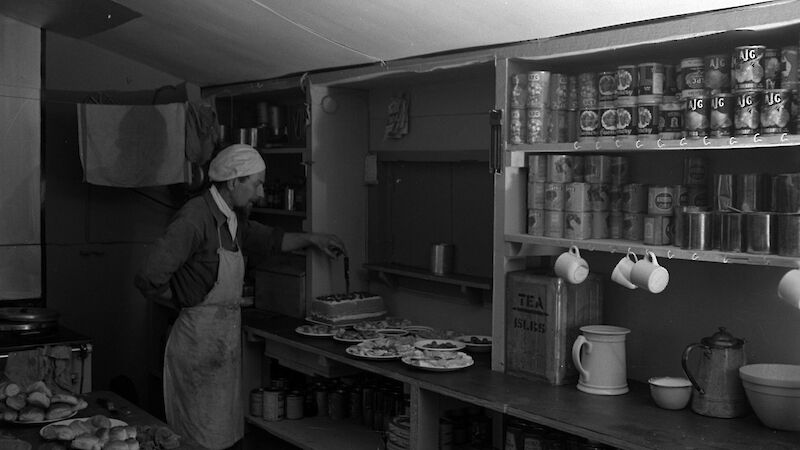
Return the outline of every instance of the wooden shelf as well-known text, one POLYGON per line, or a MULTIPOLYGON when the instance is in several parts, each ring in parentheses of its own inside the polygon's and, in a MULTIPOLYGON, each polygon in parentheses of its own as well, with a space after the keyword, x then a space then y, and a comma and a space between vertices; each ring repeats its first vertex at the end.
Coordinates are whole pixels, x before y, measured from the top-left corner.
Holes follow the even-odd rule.
MULTIPOLYGON (((652 251, 660 258, 710 262, 795 268, 798 268, 798 258, 768 254, 768 255, 729 252, 692 250, 684 249, 673 246, 663 246, 647 245, 639 242, 610 239, 596 239, 580 240, 535 236, 524 234, 506 234, 506 255, 510 257, 518 257, 537 254, 538 251, 529 247, 531 245, 554 248, 567 248, 574 245, 582 250, 599 251, 624 254, 629 250, 641 255, 648 251, 652 251)), ((546 253, 548 249, 543 249, 546 253)), ((539 250, 538 254, 543 254, 539 250)))
POLYGON ((365 269, 379 273, 412 278, 435 282, 460 286, 463 288, 469 288, 489 291, 492 287, 491 278, 455 274, 437 275, 423 269, 402 265, 387 263, 383 264, 377 263, 368 263, 363 266, 365 269))
POLYGON ((306 216, 305 211, 291 211, 282 209, 268 208, 255 207, 251 209, 251 213, 269 215, 277 215, 297 217, 305 218, 306 216))
POLYGON ((335 420, 328 417, 311 417, 295 420, 267 421, 257 417, 246 415, 246 421, 295 446, 308 450, 338 450, 342 449, 363 450, 372 450, 376 448, 381 448, 382 440, 380 432, 372 430, 361 424, 352 422, 347 419, 335 420))
POLYGON ((257 150, 263 155, 279 155, 298 154, 303 155, 306 151, 306 147, 275 147, 259 147, 257 150))

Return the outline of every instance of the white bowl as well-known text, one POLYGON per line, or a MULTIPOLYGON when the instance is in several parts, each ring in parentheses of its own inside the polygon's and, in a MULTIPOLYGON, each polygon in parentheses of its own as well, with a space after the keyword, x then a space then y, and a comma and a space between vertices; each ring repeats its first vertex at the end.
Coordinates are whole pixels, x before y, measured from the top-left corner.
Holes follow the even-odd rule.
POLYGON ((775 429, 793 431, 800 431, 800 365, 778 364, 753 364, 740 367, 739 372, 748 400, 756 415, 765 426, 775 429))
POLYGON ((662 408, 672 410, 679 410, 686 407, 691 397, 692 385, 688 379, 683 377, 653 377, 648 380, 650 387, 650 394, 656 404, 662 408))

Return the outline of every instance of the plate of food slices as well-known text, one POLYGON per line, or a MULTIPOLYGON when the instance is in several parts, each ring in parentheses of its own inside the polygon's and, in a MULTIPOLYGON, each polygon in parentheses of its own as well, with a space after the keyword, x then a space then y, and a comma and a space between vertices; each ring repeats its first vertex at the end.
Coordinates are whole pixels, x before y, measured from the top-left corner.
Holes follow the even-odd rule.
POLYGON ((402 362, 413 367, 424 370, 443 372, 460 370, 472 366, 474 362, 473 358, 464 352, 441 351, 433 350, 421 350, 417 349, 401 358, 402 362))
POLYGON ((461 350, 465 348, 466 344, 460 341, 443 339, 423 339, 418 341, 414 344, 416 348, 422 350, 447 351, 453 352, 461 350))
POLYGON ((353 328, 360 331, 367 330, 390 329, 402 329, 412 325, 411 320, 395 317, 388 317, 381 320, 373 320, 360 322, 353 325, 353 328))
POLYGON ((464 335, 456 338, 457 341, 464 343, 468 351, 477 352, 487 352, 491 351, 492 345, 492 337, 483 335, 464 335))
MULTIPOLYGON (((105 417, 107 416, 98 415, 88 418, 77 418, 61 420, 42 427, 39 433, 42 438, 49 440, 53 440, 72 441, 77 438, 84 435, 90 434, 94 437, 102 438, 104 432, 100 430, 106 429, 110 432, 117 427, 128 427, 127 423, 121 420, 105 417)), ((114 440, 123 440, 127 439, 130 433, 135 439, 135 428, 130 426, 131 430, 125 428, 113 430, 113 436, 114 440)), ((82 447, 75 447, 73 441, 73 448, 84 448, 82 447)))
POLYGON ((310 325, 303 325, 299 326, 294 330, 299 334, 304 336, 315 337, 328 337, 335 336, 337 331, 336 327, 334 327, 327 325, 315 324, 310 325))
POLYGON ((333 338, 335 340, 347 343, 359 343, 371 339, 375 339, 380 337, 377 332, 367 330, 361 331, 345 328, 338 328, 333 338))
POLYGON ((383 337, 375 339, 366 340, 358 344, 346 348, 346 354, 360 358, 374 360, 386 360, 399 359, 413 350, 414 338, 405 336, 398 338, 387 338, 383 337))
POLYGON ((60 421, 74 417, 79 411, 72 411, 61 417, 48 419, 47 418, 41 419, 37 419, 39 418, 28 420, 22 419, 11 420, 7 422, 22 425, 37 425, 48 424, 60 421))

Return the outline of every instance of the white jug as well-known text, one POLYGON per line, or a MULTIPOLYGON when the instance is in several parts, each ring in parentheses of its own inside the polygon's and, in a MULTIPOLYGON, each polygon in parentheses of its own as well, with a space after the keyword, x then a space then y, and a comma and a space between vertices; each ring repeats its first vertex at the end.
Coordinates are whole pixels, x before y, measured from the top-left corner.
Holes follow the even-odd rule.
POLYGON ((630 330, 625 328, 606 325, 588 325, 580 328, 582 335, 577 336, 572 349, 573 362, 579 373, 578 389, 584 392, 601 395, 620 395, 628 392, 626 365, 626 354, 625 339, 630 330))

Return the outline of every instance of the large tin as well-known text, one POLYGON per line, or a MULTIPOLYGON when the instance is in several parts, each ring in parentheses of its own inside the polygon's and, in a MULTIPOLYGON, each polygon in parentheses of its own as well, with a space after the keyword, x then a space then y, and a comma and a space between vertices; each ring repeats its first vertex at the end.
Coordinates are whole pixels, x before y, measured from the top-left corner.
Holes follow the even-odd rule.
POLYGON ((554 110, 564 110, 568 109, 568 77, 566 74, 558 73, 552 73, 550 78, 549 107, 554 110))
POLYGON ((680 75, 678 79, 678 86, 679 90, 704 89, 704 62, 702 57, 692 57, 683 59, 680 62, 680 75))
POLYGON ((671 244, 671 232, 670 232, 672 217, 669 215, 648 215, 644 217, 643 230, 643 243, 649 245, 667 245, 671 244))
POLYGON ((535 236, 544 236, 544 211, 539 209, 528 209, 527 220, 527 234, 535 236))
POLYGON ((530 143, 545 143, 548 139, 547 133, 548 129, 549 113, 549 109, 535 109, 529 108, 526 115, 525 142, 530 143))
POLYGON ((707 135, 709 126, 709 97, 702 95, 700 96, 694 96, 686 98, 686 106, 684 120, 684 129, 687 138, 699 138, 707 135))
POLYGON ((732 73, 733 77, 732 84, 732 89, 736 90, 753 89, 764 89, 764 69, 762 62, 766 47, 762 45, 753 45, 736 47, 733 55, 732 68, 732 73))
POLYGON ((572 160, 573 174, 573 182, 585 182, 585 161, 583 156, 577 155, 571 155, 572 160))
POLYGON ((567 95, 567 110, 575 110, 579 109, 579 90, 578 77, 574 75, 568 76, 567 95))
POLYGON ((781 88, 791 88, 790 85, 796 85, 800 79, 798 76, 798 70, 797 66, 798 62, 798 46, 793 46, 781 47, 781 88))
POLYGON ((564 238, 569 239, 575 239, 582 240, 591 238, 592 230, 592 212, 565 212, 564 225, 564 238))
POLYGON ((707 158, 700 156, 688 156, 684 158, 683 177, 683 184, 688 185, 706 185, 708 178, 708 169, 707 158))
POLYGON ((654 62, 649 62, 647 63, 642 63, 638 65, 638 84, 636 92, 636 95, 641 96, 645 96, 654 95, 659 96, 664 94, 664 68, 663 64, 654 62))
POLYGON ((590 109, 598 107, 598 93, 597 74, 594 72, 586 72, 578 74, 578 90, 579 94, 578 99, 579 100, 578 109, 590 109))
POLYGON ((610 176, 610 183, 615 186, 619 186, 628 183, 630 179, 629 159, 624 156, 610 156, 610 166, 609 170, 610 176))
POLYGON ((637 97, 626 96, 624 97, 618 97, 615 103, 617 110, 617 123, 615 131, 617 136, 620 137, 635 136, 637 133, 638 115, 637 106, 637 97))
POLYGON ((733 116, 735 99, 733 94, 725 92, 719 92, 711 96, 710 101, 709 135, 713 137, 727 137, 733 135, 733 116))
POLYGON ((800 213, 800 173, 786 173, 773 175, 772 182, 774 193, 773 205, 772 209, 777 212, 786 213, 800 213))
POLYGON ((549 117, 547 137, 547 141, 551 143, 567 142, 569 141, 568 118, 568 111, 562 109, 556 110, 551 108, 549 117))
POLYGON ((550 72, 546 71, 532 71, 527 73, 527 93, 526 108, 543 109, 549 107, 550 76, 550 72))
POLYGON ((527 155, 528 179, 528 183, 537 182, 543 182, 548 181, 547 177, 548 175, 548 155, 540 153, 536 153, 527 155))
POLYGON ((734 113, 734 134, 738 136, 754 135, 759 132, 760 126, 760 112, 763 95, 763 90, 743 90, 736 92, 736 103, 734 113))
POLYGON ((672 245, 680 247, 687 248, 689 243, 685 241, 686 235, 685 230, 686 214, 691 213, 702 212, 706 210, 700 207, 688 206, 676 206, 674 209, 673 219, 671 228, 672 232, 672 245))
POLYGON ((564 194, 564 210, 571 212, 587 212, 592 211, 592 204, 590 196, 590 184, 582 182, 573 182, 565 185, 564 194))
POLYGON ((780 50, 773 48, 767 48, 764 52, 764 56, 762 60, 762 63, 764 67, 764 89, 777 89, 781 87, 780 83, 781 79, 781 69, 780 50))
POLYGON ((715 241, 719 240, 719 247, 720 251, 729 252, 742 252, 744 249, 743 245, 744 241, 744 214, 735 212, 719 212, 716 216, 717 222, 715 228, 715 234, 718 234, 718 238, 715 237, 715 241))
POLYGON ((643 241, 643 232, 644 214, 624 212, 623 214, 622 227, 622 239, 633 241, 643 241))
POLYGON ((734 174, 713 174, 712 209, 716 211, 727 211, 733 206, 733 202, 735 189, 734 178, 734 174))
POLYGON ((638 96, 637 110, 636 133, 639 137, 644 139, 651 138, 657 139, 659 134, 659 129, 658 127, 660 111, 660 106, 662 102, 662 97, 653 95, 638 96))
POLYGON ((262 416, 265 421, 279 421, 283 419, 285 415, 285 391, 275 388, 274 388, 264 390, 263 395, 263 412, 262 416))
POLYGON ((638 76, 639 74, 636 65, 621 65, 617 67, 616 76, 616 97, 629 97, 637 95, 638 83, 638 76))
POLYGON ((547 154, 547 181, 557 183, 568 183, 573 181, 573 169, 572 156, 564 154, 547 154))
POLYGON ((510 99, 509 104, 510 108, 525 108, 527 105, 527 74, 523 73, 512 75, 511 80, 510 99))
POLYGON ((673 185, 674 199, 674 204, 677 206, 686 206, 689 204, 689 200, 688 187, 682 184, 673 185))
POLYGON ((609 214, 609 237, 612 239, 622 239, 623 219, 623 212, 611 211, 609 214))
POLYGON ((630 183, 622 186, 622 211, 634 213, 644 213, 647 209, 647 200, 648 190, 646 185, 637 183, 630 183))
POLYGON ((592 213, 592 228, 591 239, 606 239, 610 237, 610 211, 596 211, 592 213))
POLYGON ((673 187, 669 185, 652 185, 648 187, 648 194, 647 211, 649 215, 672 215, 673 207, 675 204, 673 187))
POLYGON ((563 211, 544 211, 544 235, 548 237, 559 238, 563 238, 564 222, 564 215, 563 211))
POLYGON ((770 254, 777 253, 777 214, 765 212, 750 212, 745 214, 746 246, 747 253, 766 254, 770 254))
POLYGON ((684 112, 684 105, 674 97, 665 97, 659 109, 659 133, 662 139, 680 139, 683 134, 684 112))
POLYGON ((599 104, 598 112, 600 124, 600 138, 612 138, 616 136, 617 122, 617 108, 613 101, 601 101, 599 104))
POLYGON ((704 85, 711 95, 718 93, 730 91, 731 82, 730 77, 731 69, 730 65, 731 59, 729 54, 712 54, 704 57, 704 85))
POLYGON ((622 212, 622 197, 623 199, 622 187, 621 185, 617 185, 611 184, 609 191, 609 204, 610 202, 609 210, 613 211, 622 212))
POLYGON ((703 184, 694 184, 692 185, 688 185, 687 188, 688 200, 687 205, 690 206, 706 207, 709 203, 709 197, 707 185, 703 184))
POLYGON ((249 407, 250 415, 256 417, 263 417, 263 398, 264 388, 257 388, 250 391, 249 398, 249 407))
POLYGON ((510 144, 523 144, 526 140, 525 133, 527 122, 527 115, 525 109, 511 108, 509 113, 509 133, 508 140, 510 144))
POLYGON ((532 183, 527 183, 527 207, 537 209, 544 209, 545 201, 545 187, 546 183, 540 182, 534 182, 532 183))
POLYGON ((611 180, 611 157, 604 155, 588 155, 584 157, 584 181, 591 183, 609 183, 611 180))
POLYGON ((708 211, 687 210, 683 210, 682 225, 682 239, 681 248, 695 250, 711 250, 713 247, 713 236, 712 232, 713 228, 713 213, 708 211))
POLYGON ((548 211, 563 211, 565 204, 565 196, 564 183, 546 182, 548 183, 544 183, 544 209, 548 211))
POLYGON ((610 197, 609 195, 610 185, 603 183, 590 183, 589 194, 591 207, 591 211, 606 211, 610 210, 610 197))
POLYGON ((679 93, 678 83, 679 69, 673 64, 664 64, 664 89, 663 96, 674 96, 679 93))
POLYGON ((615 99, 617 82, 616 81, 616 72, 610 71, 606 71, 597 73, 598 99, 599 103, 606 102, 611 102, 615 99))
POLYGON ((771 177, 764 174, 752 173, 750 174, 736 174, 734 181, 734 198, 733 206, 740 211, 748 212, 757 211, 768 211, 772 209, 772 203, 771 196, 772 194, 771 177))
POLYGON ((584 141, 595 141, 600 135, 600 129, 599 110, 596 108, 586 108, 579 110, 578 114, 579 136, 579 140, 584 141))
POLYGON ((577 373, 573 365, 571 350, 572 344, 580 332, 579 328, 584 325, 602 323, 602 282, 599 276, 590 274, 586 281, 576 285, 570 284, 560 278, 529 271, 508 272, 506 287, 506 372, 512 375, 549 382, 554 385, 563 385, 577 380, 577 373))
POLYGON ((777 252, 779 255, 793 257, 800 257, 800 214, 777 214, 778 223, 777 228, 778 238, 777 252))
POLYGON ((791 92, 787 89, 766 89, 764 93, 760 114, 760 126, 762 134, 780 134, 789 132, 791 101, 791 92))

